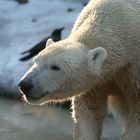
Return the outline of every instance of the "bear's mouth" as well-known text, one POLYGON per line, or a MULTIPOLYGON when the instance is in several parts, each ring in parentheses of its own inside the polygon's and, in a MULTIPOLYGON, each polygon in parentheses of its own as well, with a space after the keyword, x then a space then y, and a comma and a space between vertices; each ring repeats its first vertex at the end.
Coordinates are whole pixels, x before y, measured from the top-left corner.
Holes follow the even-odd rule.
POLYGON ((21 95, 21 100, 28 104, 33 105, 40 105, 40 102, 43 97, 45 97, 45 94, 43 94, 39 96, 34 96, 31 94, 25 95, 27 94, 24 94, 21 90, 22 97, 21 95))

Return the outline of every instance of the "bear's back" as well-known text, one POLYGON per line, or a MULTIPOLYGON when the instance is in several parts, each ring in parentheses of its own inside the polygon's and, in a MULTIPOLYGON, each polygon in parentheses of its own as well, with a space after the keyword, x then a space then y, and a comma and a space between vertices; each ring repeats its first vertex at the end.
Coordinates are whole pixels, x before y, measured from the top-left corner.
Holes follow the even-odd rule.
MULTIPOLYGON (((115 46, 116 47, 123 52, 123 51, 125 47, 125 52, 127 49, 127 55, 130 56, 134 56, 139 59, 140 49, 140 0, 91 0, 88 5, 84 8, 77 20, 69 37, 72 40, 86 44, 86 47, 92 48, 101 46, 102 47, 106 49, 110 48, 115 46)), ((129 58, 132 59, 134 58, 129 58)))

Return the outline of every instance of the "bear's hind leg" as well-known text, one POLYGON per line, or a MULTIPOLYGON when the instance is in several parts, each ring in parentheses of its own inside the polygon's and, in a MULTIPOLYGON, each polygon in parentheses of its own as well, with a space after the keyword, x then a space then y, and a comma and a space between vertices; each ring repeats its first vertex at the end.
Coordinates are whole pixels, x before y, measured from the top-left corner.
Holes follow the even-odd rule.
POLYGON ((138 102, 130 107, 129 114, 126 126, 125 132, 123 136, 122 140, 140 140, 140 101, 138 102))
POLYGON ((107 107, 106 102, 106 97, 103 97, 104 95, 100 93, 98 94, 96 94, 92 92, 93 93, 89 93, 79 96, 81 97, 75 97, 73 100, 73 107, 72 105, 73 111, 73 116, 75 123, 75 129, 74 136, 74 140, 100 140, 101 130, 102 130, 102 126, 106 111, 107 107))

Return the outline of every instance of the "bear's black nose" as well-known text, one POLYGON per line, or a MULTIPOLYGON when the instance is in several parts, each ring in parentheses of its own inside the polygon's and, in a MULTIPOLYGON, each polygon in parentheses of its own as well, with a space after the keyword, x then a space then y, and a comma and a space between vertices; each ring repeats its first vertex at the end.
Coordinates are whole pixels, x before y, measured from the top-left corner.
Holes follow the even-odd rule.
POLYGON ((23 80, 21 80, 19 84, 19 87, 22 92, 26 95, 28 95, 31 90, 33 87, 32 82, 30 81, 27 82, 23 80))

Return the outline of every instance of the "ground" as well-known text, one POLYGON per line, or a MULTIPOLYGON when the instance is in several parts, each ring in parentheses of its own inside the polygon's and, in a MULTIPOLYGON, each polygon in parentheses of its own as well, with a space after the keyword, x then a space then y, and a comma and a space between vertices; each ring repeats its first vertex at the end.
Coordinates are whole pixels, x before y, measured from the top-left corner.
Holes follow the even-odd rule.
MULTIPOLYGON (((5 99, 0 99, 0 138, 3 140, 33 140, 46 140, 44 139, 51 140, 72 140, 73 126, 72 120, 71 118, 70 111, 62 109, 63 108, 57 107, 45 107, 47 106, 41 107, 36 107, 28 106, 18 101, 11 100, 5 99)), ((103 133, 102 140, 118 140, 121 132, 121 127, 120 125, 116 120, 112 119, 108 119, 106 118, 105 120, 103 133)))

